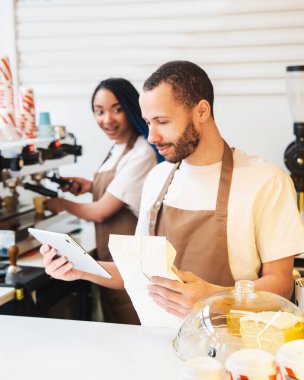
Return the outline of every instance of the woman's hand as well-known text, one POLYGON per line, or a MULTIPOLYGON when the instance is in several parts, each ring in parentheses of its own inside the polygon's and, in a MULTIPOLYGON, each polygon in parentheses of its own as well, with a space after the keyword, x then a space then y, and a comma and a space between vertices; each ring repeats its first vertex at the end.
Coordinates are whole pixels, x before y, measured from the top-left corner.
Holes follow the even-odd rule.
POLYGON ((73 264, 70 262, 68 260, 65 256, 57 257, 57 250, 51 247, 47 244, 43 244, 40 249, 40 252, 43 256, 43 265, 45 268, 45 272, 52 277, 56 279, 67 281, 72 281, 77 280, 82 278, 82 272, 73 268, 73 264))
POLYGON ((61 178, 65 180, 69 180, 73 181, 71 185, 66 185, 59 188, 64 192, 68 192, 67 191, 77 196, 92 191, 92 181, 88 180, 84 178, 76 177, 63 177, 61 178))
POLYGON ((53 212, 54 213, 58 213, 65 210, 65 204, 64 206, 65 200, 66 199, 60 198, 49 198, 44 202, 45 208, 53 212))

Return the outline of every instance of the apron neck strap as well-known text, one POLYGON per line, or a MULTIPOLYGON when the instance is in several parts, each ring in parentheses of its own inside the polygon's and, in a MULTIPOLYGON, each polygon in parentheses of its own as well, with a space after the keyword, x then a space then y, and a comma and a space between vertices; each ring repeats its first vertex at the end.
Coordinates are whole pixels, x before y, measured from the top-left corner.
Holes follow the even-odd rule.
POLYGON ((224 139, 224 150, 222 160, 222 165, 220 177, 219 188, 217 198, 216 208, 217 212, 226 213, 227 211, 229 196, 232 178, 233 166, 233 155, 231 149, 224 139))
MULTIPOLYGON (((136 141, 137 141, 138 135, 132 135, 130 139, 128 141, 126 145, 126 146, 116 162, 112 169, 112 170, 116 170, 117 167, 119 163, 123 156, 129 152, 134 146, 136 141)), ((116 144, 113 144, 109 152, 104 160, 100 166, 101 166, 111 157, 112 151, 115 145, 116 144)))

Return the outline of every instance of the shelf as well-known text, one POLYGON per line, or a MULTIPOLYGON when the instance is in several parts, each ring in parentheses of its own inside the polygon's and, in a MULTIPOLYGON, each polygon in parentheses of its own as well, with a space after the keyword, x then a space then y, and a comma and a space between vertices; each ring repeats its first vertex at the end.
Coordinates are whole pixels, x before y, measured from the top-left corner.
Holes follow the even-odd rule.
MULTIPOLYGON (((27 165, 23 167, 20 171, 9 171, 10 173, 9 178, 13 179, 18 177, 22 177, 33 174, 47 171, 57 169, 58 167, 75 163, 75 156, 71 155, 67 155, 63 157, 56 159, 49 159, 45 161, 41 164, 38 163, 33 165, 27 165)), ((1 183, 1 179, 0 177, 0 181, 1 183)))
POLYGON ((53 137, 37 138, 31 138, 14 140, 10 141, 0 142, 0 151, 3 150, 19 147, 22 147, 27 145, 32 144, 36 145, 37 144, 50 142, 54 140, 55 140, 55 136, 51 136, 53 137))

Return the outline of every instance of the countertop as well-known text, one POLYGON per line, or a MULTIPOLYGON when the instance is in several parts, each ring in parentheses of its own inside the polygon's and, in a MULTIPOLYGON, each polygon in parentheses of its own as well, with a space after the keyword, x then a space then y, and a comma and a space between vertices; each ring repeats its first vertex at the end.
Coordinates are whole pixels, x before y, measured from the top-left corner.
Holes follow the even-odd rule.
POLYGON ((172 345, 172 340, 177 332, 173 329, 155 328, 149 328, 140 326, 122 325, 97 322, 91 322, 37 318, 5 316, 0 316, 0 332, 1 336, 0 355, 0 379, 60 380, 65 379, 82 380, 86 379, 95 380, 105 379, 118 380, 124 379, 141 380, 163 380, 177 379, 182 362, 175 354, 172 345))

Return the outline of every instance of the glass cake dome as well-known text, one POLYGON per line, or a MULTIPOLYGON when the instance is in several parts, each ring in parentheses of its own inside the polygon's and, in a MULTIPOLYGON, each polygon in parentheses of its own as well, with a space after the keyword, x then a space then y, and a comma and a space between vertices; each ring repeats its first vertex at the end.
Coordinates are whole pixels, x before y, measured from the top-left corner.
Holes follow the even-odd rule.
POLYGON ((173 342, 174 349, 179 357, 184 360, 207 355, 214 357, 223 363, 231 353, 242 348, 260 348, 273 353, 284 343, 291 340, 304 338, 304 315, 295 305, 286 299, 273 293, 262 291, 254 291, 254 281, 243 280, 236 282, 233 290, 216 293, 198 302, 185 319, 178 333, 173 342))

